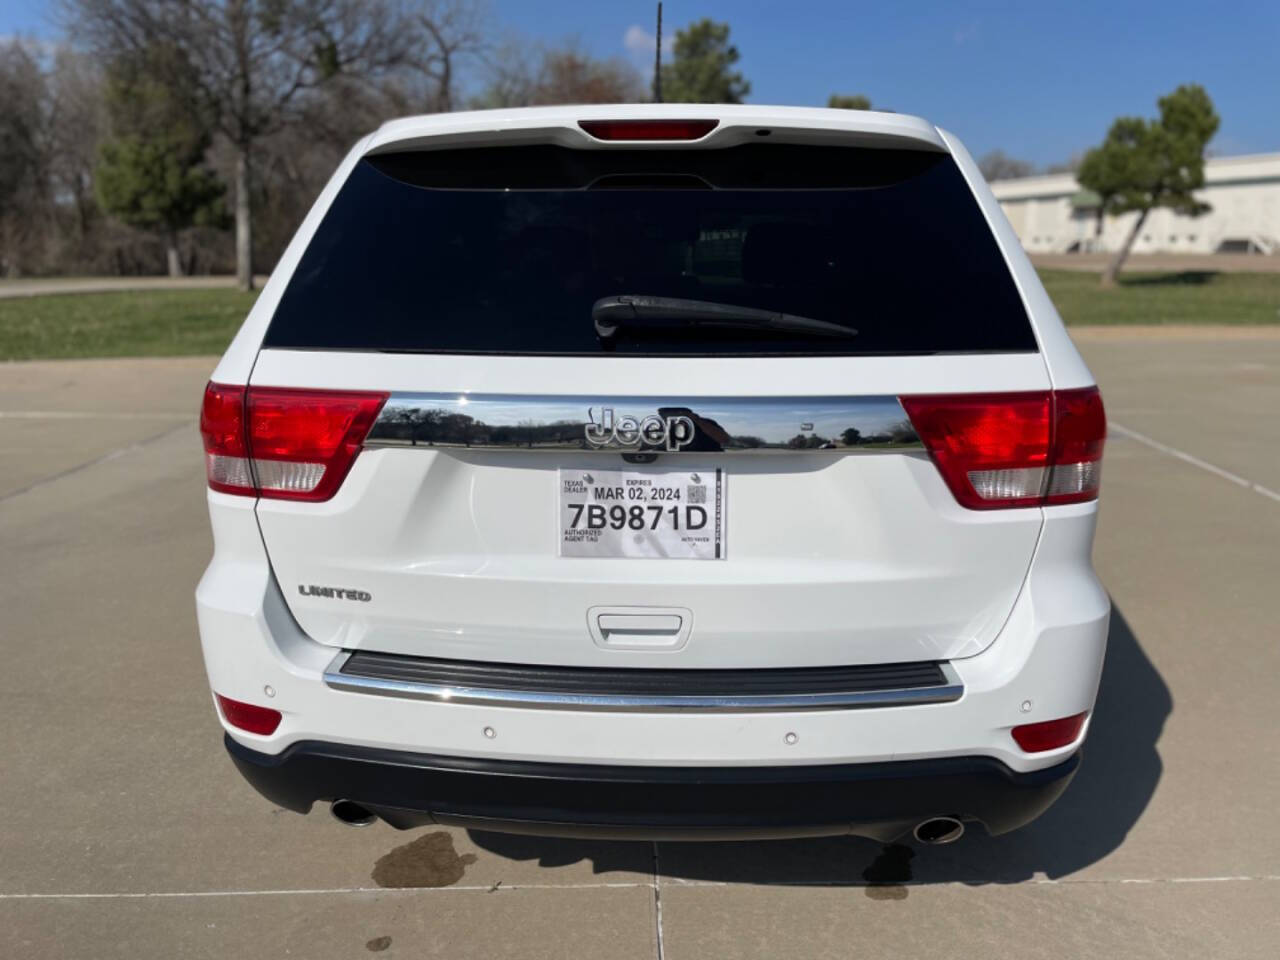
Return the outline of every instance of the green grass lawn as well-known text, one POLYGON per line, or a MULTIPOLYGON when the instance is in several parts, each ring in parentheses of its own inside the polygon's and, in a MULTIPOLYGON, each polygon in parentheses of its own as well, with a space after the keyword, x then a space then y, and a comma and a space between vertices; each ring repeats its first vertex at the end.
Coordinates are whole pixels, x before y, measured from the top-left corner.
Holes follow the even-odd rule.
MULTIPOLYGON (((254 301, 256 294, 226 289, 63 294, 0 299, 0 360, 117 356, 221 354, 254 301)), ((1280 274, 1196 272, 1127 274, 1114 289, 1102 290, 1095 273, 1049 270, 1040 272, 1046 287, 1067 324, 1280 324, 1280 274)))
POLYGON ((1118 286, 1102 290, 1097 273, 1042 269, 1039 275, 1065 322, 1071 325, 1100 324, 1280 324, 1280 273, 1228 273, 1205 271, 1121 274, 1118 286))
POLYGON ((73 293, 0 299, 0 360, 121 356, 217 355, 223 352, 258 295, 231 289, 199 289, 98 293, 73 293))

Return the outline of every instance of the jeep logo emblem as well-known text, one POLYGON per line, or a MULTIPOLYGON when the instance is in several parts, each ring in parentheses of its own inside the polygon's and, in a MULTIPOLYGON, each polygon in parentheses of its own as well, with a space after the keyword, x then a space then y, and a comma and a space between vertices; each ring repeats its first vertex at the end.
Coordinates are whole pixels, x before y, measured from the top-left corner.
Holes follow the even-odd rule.
POLYGON ((598 423, 593 408, 588 408, 589 421, 585 426, 585 439, 591 447, 663 447, 670 452, 676 452, 693 441, 695 433, 695 425, 687 415, 664 417, 652 414, 638 420, 632 416, 615 417, 615 410, 610 407, 602 407, 598 423))

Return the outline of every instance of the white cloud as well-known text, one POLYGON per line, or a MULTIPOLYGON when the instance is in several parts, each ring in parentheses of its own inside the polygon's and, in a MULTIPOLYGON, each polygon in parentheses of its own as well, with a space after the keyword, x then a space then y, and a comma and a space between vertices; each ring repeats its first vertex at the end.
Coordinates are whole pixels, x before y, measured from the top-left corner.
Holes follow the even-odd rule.
MULTIPOLYGON (((640 25, 633 24, 624 31, 622 40, 623 46, 632 57, 647 59, 652 58, 655 50, 655 35, 640 25)), ((674 47, 674 35, 668 32, 663 36, 663 54, 670 54, 674 47)))

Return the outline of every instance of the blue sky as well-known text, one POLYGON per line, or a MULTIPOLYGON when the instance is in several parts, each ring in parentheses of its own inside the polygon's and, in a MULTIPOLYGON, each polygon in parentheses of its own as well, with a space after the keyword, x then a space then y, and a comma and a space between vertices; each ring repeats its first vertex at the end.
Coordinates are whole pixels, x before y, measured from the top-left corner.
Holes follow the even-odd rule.
MULTIPOLYGON (((1115 115, 1154 115, 1156 97, 1187 81, 1206 86, 1223 119, 1214 150, 1226 154, 1280 150, 1280 0, 1207 3, 1076 0, 1072 2, 972 3, 957 2, 866 3, 832 0, 733 3, 666 0, 664 19, 668 31, 704 16, 729 22, 742 56, 740 67, 752 83, 750 102, 821 105, 832 92, 866 93, 876 105, 924 116, 960 135, 976 155, 995 148, 1038 164, 1057 162, 1098 142, 1115 115)), ((551 44, 573 38, 594 55, 627 57, 639 66, 652 61, 640 31, 652 31, 655 3, 645 0, 488 0, 494 26, 551 44)), ((0 35, 21 31, 52 38, 50 2, 0 0, 0 35)))

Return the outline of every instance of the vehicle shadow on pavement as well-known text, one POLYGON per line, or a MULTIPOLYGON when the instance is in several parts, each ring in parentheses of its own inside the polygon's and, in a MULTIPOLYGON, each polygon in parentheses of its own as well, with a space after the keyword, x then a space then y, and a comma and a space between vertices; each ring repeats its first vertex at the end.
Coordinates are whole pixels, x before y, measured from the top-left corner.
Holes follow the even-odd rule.
MULTIPOLYGON (((766 884, 818 884, 867 886, 869 895, 883 887, 886 899, 907 895, 901 883, 1013 883, 1043 875, 1054 880, 1096 863, 1119 846, 1145 810, 1163 771, 1156 745, 1173 704, 1171 693, 1117 607, 1112 612, 1108 649, 1097 704, 1080 771, 1066 792, 1049 811, 1025 828, 1000 837, 990 837, 976 824, 954 845, 927 847, 910 840, 887 846, 855 836, 778 842, 658 843, 657 858, 662 877, 680 880, 766 884)), ((478 847, 506 858, 555 866, 590 859, 596 873, 636 869, 635 843, 562 840, 471 831, 471 839, 478 847)))

